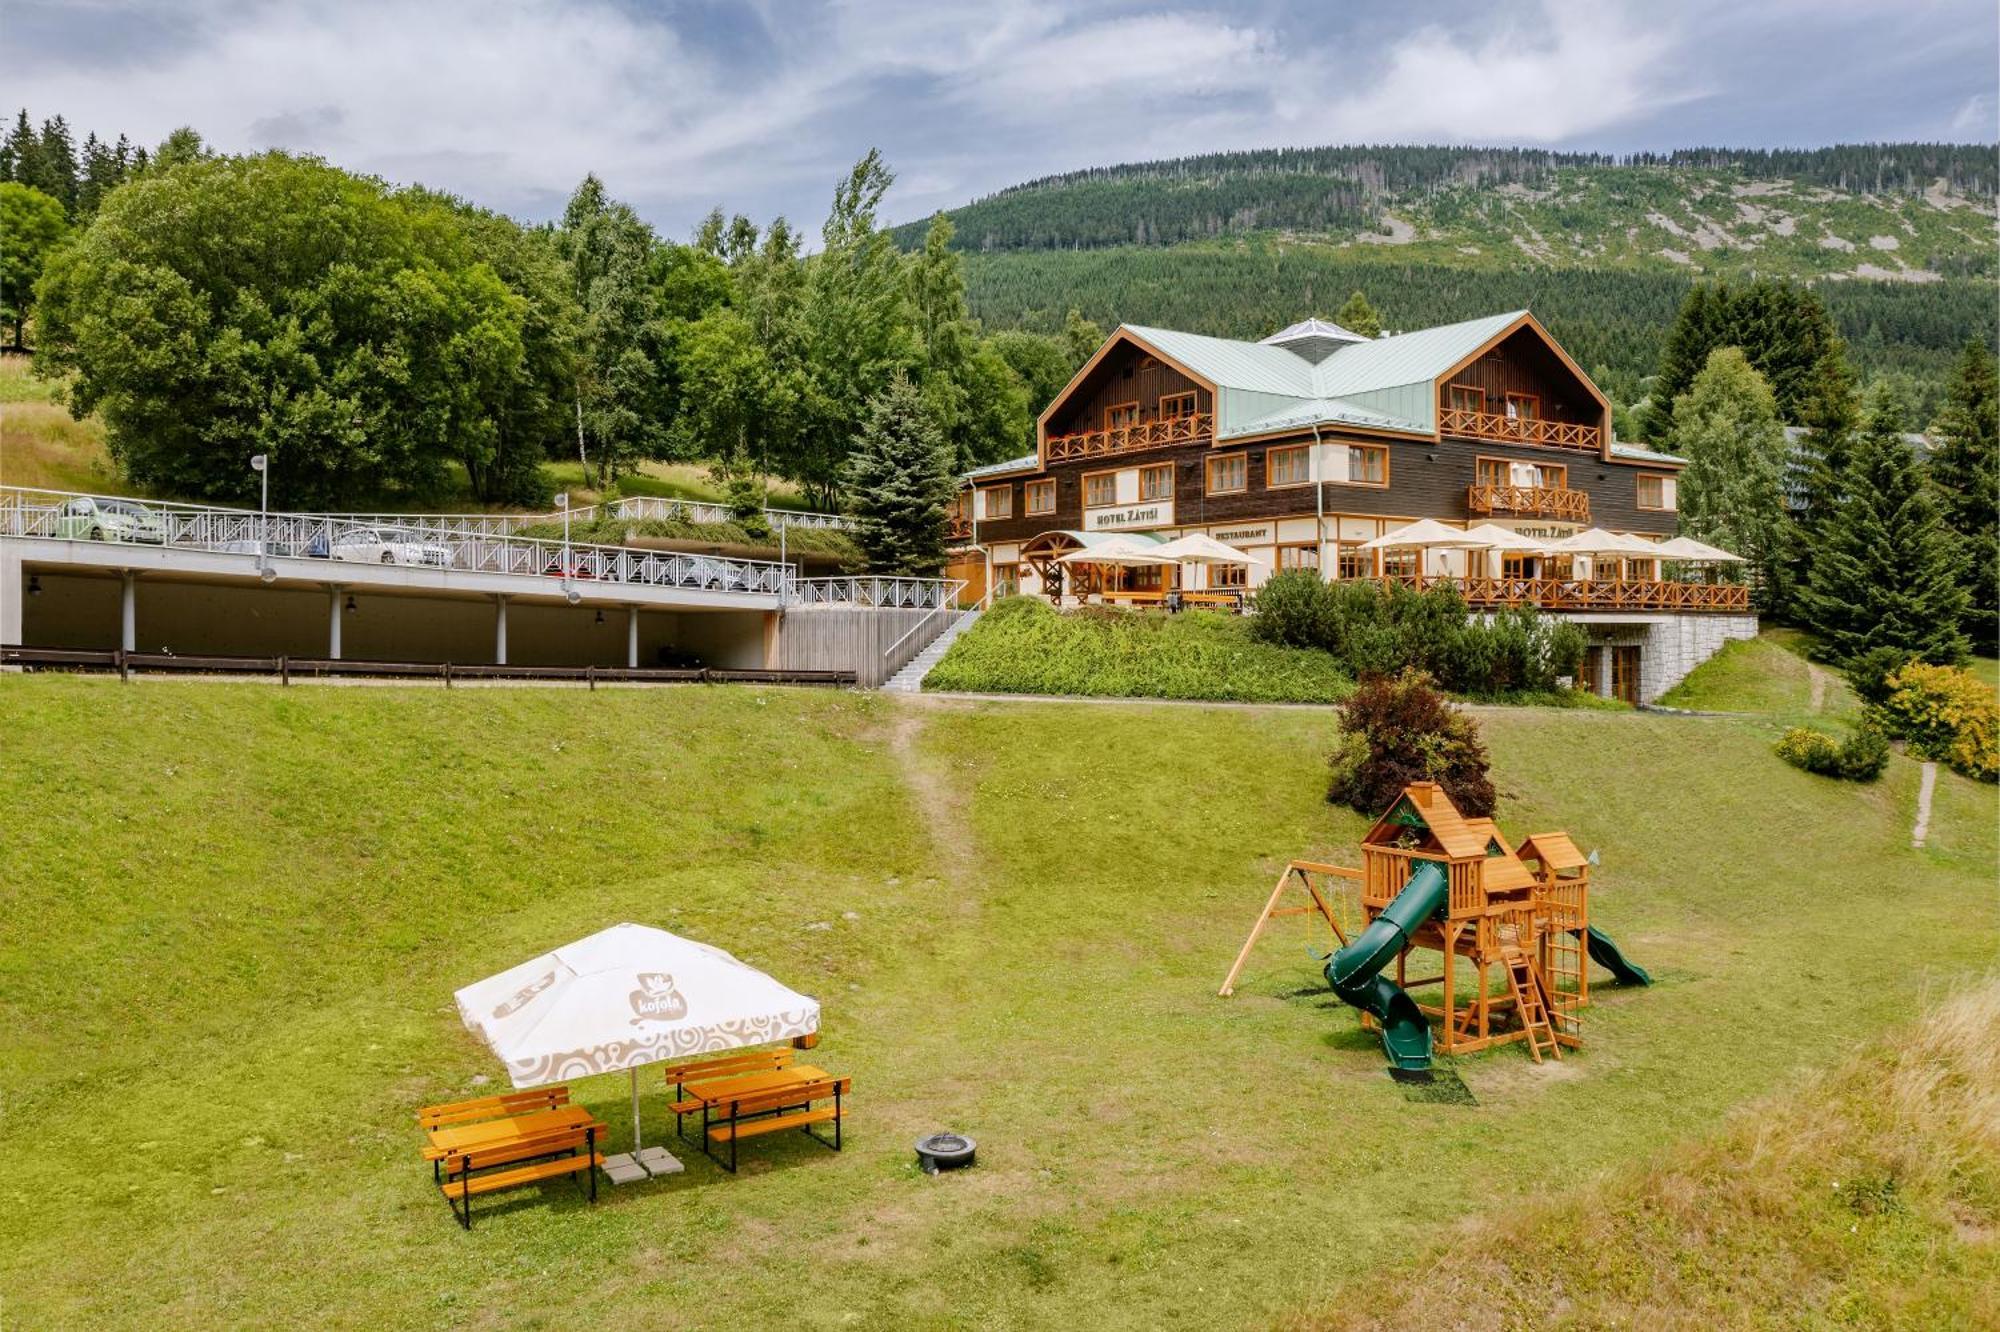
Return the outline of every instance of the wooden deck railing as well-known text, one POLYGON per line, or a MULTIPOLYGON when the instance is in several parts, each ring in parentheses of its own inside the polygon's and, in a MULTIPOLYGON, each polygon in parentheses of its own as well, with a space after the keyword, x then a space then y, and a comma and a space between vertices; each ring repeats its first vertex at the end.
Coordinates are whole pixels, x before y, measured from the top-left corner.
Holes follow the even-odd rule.
POLYGON ((1211 440, 1213 433, 1213 415, 1206 412, 1192 415, 1141 423, 1124 427, 1047 438, 1047 462, 1083 459, 1211 440))
POLYGON ((1602 430, 1596 425, 1517 417, 1459 408, 1446 408, 1440 414, 1440 430, 1443 435, 1532 445, 1602 452, 1602 430))
POLYGON ((951 514, 946 521, 946 534, 948 540, 958 540, 969 539, 972 534, 972 521, 970 517, 958 514, 951 514))
POLYGON ((1468 487, 1467 506, 1469 513, 1477 515, 1506 514, 1588 523, 1590 512, 1588 492, 1577 490, 1508 485, 1475 485, 1468 487))
POLYGON ((1651 580, 1605 580, 1538 578, 1451 577, 1431 576, 1399 578, 1403 583, 1421 588, 1446 583, 1457 586, 1468 605, 1479 608, 1531 605, 1547 610, 1634 610, 1748 613, 1750 606, 1749 587, 1745 584, 1674 582, 1651 580))

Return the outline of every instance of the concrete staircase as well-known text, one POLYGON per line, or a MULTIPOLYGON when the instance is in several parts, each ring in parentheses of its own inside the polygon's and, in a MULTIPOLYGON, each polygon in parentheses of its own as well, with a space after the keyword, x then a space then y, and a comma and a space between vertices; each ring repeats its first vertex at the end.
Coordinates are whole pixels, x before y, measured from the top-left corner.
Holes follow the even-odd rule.
POLYGON ((983 612, 982 608, 962 612, 912 660, 882 685, 884 691, 913 693, 920 692, 922 680, 944 655, 956 638, 980 618, 983 612))

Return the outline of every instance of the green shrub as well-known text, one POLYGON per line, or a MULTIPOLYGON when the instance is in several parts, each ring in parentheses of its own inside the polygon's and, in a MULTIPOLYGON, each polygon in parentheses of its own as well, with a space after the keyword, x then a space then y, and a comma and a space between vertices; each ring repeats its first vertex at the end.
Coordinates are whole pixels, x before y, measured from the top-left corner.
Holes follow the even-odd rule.
POLYGON ((1065 614, 1030 596, 1002 599, 954 644, 923 682, 931 690, 1271 702, 1335 703, 1352 691, 1352 682, 1326 653, 1257 641, 1245 619, 1201 610, 1174 614, 1095 607, 1065 614))
POLYGON ((1833 778, 1859 782, 1874 782, 1886 768, 1889 755, 1888 739, 1874 726, 1864 725, 1844 741, 1837 741, 1826 733, 1807 727, 1790 727, 1776 745, 1775 752, 1787 762, 1806 771, 1833 778))
POLYGON ((1340 708, 1341 741, 1329 758, 1331 773, 1327 799, 1366 814, 1380 814, 1411 781, 1437 781, 1461 812, 1474 817, 1491 815, 1498 800, 1489 775, 1489 761, 1474 720, 1453 708, 1425 673, 1411 669, 1393 677, 1369 676, 1340 708))
POLYGON ((1888 680, 1914 659, 1909 651, 1895 647, 1880 646, 1858 654, 1847 663, 1843 673, 1852 690, 1864 705, 1879 707, 1886 702, 1890 691, 1888 680))
POLYGON ((1945 762, 1955 770, 1979 781, 2000 781, 2000 712, 1990 688, 1964 669, 1912 661, 1885 679, 1886 697, 1873 713, 1884 730, 1907 741, 1911 752, 1923 758, 1945 762))
POLYGON ((1556 690, 1559 677, 1576 675, 1588 638, 1580 626, 1523 607, 1474 618, 1455 585, 1443 582, 1421 590, 1399 583, 1356 579, 1328 584, 1309 571, 1293 571, 1275 576, 1256 594, 1253 633, 1265 641, 1327 650, 1353 675, 1394 674, 1407 669, 1423 670, 1454 692, 1482 698, 1556 690))

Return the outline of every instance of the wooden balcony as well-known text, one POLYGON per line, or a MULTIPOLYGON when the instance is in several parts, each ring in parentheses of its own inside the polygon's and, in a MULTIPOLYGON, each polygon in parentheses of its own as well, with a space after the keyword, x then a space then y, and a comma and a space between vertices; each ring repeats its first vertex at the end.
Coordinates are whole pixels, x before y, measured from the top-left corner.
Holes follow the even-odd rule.
POLYGON ((1750 589, 1746 584, 1675 582, 1652 580, 1598 580, 1563 578, 1517 578, 1425 576, 1403 576, 1397 580, 1420 589, 1442 583, 1456 585, 1469 606, 1482 609, 1534 605, 1543 610, 1560 611, 1616 610, 1714 612, 1748 614, 1750 607, 1750 589))
POLYGON ((1591 519, 1588 492, 1576 490, 1507 485, 1475 485, 1468 488, 1467 509, 1472 515, 1507 515, 1569 521, 1587 525, 1591 519))
POLYGON ((1101 457, 1190 443, 1208 443, 1213 439, 1213 414, 1200 413, 1100 431, 1049 437, 1046 442, 1046 459, 1049 463, 1101 457))
POLYGON ((946 518, 946 535, 948 540, 956 541, 970 539, 973 534, 972 520, 969 516, 953 512, 946 518))
POLYGON ((1523 445, 1569 449, 1602 453, 1603 431, 1595 425, 1516 417, 1459 408, 1444 408, 1440 414, 1440 428, 1442 435, 1523 445))

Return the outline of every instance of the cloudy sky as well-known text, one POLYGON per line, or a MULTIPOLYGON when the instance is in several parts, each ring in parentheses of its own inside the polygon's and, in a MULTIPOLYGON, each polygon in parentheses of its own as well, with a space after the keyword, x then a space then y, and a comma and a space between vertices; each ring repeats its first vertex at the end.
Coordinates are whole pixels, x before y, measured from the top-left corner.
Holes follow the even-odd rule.
POLYGON ((1482 0, 1471 3, 1221 0, 1202 6, 1096 0, 824 0, 564 0, 6 0, 0 14, 7 106, 66 116, 75 130, 152 142, 185 123, 228 152, 283 146, 402 182, 424 182, 533 220, 554 214, 579 176, 592 169, 670 235, 683 237, 711 206, 818 226, 835 178, 871 145, 881 147, 900 176, 886 212, 900 222, 1022 179, 1083 166, 1233 148, 1363 142, 1508 143, 1621 151, 1695 145, 1812 145, 1870 140, 1995 139, 2000 26, 1993 0, 1482 0))

